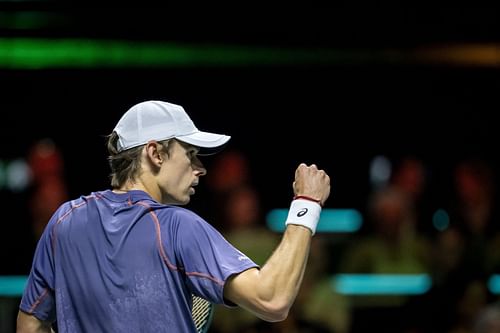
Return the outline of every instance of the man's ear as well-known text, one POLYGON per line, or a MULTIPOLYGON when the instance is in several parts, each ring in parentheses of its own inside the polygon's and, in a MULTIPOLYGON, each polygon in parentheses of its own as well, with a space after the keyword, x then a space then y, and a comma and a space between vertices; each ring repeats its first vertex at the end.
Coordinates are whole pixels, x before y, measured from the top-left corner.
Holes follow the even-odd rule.
POLYGON ((160 168, 164 160, 164 157, 161 151, 161 144, 155 141, 150 141, 146 144, 145 149, 145 151, 147 155, 148 160, 154 165, 160 168))

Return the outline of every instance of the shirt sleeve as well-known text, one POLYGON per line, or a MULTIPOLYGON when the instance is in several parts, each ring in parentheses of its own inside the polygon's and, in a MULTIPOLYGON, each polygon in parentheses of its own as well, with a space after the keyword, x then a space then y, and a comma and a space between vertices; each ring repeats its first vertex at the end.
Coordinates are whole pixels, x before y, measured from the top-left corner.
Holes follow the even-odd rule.
POLYGON ((215 228, 198 216, 191 216, 186 213, 182 213, 186 215, 178 225, 176 244, 177 256, 185 271, 187 281, 192 293, 208 300, 213 303, 231 305, 225 303, 223 296, 223 289, 226 281, 231 275, 240 273, 246 270, 254 267, 258 267, 258 265, 227 241, 215 228))
POLYGON ((56 314, 54 294, 54 261, 52 245, 54 235, 53 231, 56 224, 58 214, 56 212, 49 222, 38 242, 34 256, 31 270, 28 279, 27 284, 24 290, 19 309, 26 313, 33 315, 40 320, 52 322, 56 320, 56 314))

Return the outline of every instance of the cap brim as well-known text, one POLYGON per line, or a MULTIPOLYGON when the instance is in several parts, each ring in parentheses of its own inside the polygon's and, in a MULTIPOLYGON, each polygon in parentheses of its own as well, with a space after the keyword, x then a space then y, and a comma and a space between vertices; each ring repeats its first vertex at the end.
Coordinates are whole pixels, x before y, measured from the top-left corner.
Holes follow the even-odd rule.
POLYGON ((223 149, 231 137, 226 135, 212 133, 199 131, 188 135, 181 136, 177 136, 176 139, 186 143, 190 144, 199 148, 200 150, 198 154, 202 156, 211 155, 216 153, 223 149))

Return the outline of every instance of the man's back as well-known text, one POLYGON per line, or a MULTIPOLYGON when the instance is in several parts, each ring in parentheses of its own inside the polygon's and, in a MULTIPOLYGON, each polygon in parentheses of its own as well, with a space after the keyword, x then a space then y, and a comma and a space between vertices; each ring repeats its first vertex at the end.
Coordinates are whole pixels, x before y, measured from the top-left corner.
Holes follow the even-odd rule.
MULTIPOLYGON (((174 331, 192 331, 192 318, 184 318, 184 327, 177 327, 185 311, 190 305, 186 302, 188 291, 175 288, 182 285, 178 280, 184 278, 177 270, 161 244, 162 228, 168 228, 168 225, 161 225, 151 212, 157 209, 164 209, 176 210, 180 208, 158 205, 142 192, 127 194, 117 194, 110 191, 97 192, 65 204, 56 212, 47 230, 51 232, 43 236, 49 238, 50 248, 46 247, 48 261, 40 268, 44 277, 53 275, 53 279, 57 309, 58 329, 63 332, 160 332, 168 327, 174 331), (171 314, 175 315, 175 323, 171 321, 171 314), (168 263, 172 265, 169 270, 168 263)), ((29 306, 31 308, 40 306, 43 313, 44 292, 29 306)))

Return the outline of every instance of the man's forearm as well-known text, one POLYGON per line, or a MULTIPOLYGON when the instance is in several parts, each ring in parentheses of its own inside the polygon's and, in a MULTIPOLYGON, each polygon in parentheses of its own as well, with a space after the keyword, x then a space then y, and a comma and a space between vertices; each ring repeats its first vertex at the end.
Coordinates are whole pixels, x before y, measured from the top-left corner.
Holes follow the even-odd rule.
POLYGON ((259 272, 258 296, 263 299, 275 302, 276 304, 280 304, 288 310, 293 303, 299 291, 307 263, 311 241, 311 232, 305 227, 294 225, 289 225, 284 233, 283 238, 280 244, 259 272))
POLYGON ((299 291, 306 265, 311 242, 311 231, 303 226, 289 225, 286 230, 279 245, 261 269, 251 269, 243 272, 231 278, 226 284, 224 291, 224 297, 246 309, 262 319, 268 321, 280 321, 285 319, 299 291))

